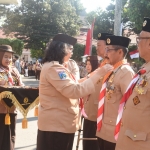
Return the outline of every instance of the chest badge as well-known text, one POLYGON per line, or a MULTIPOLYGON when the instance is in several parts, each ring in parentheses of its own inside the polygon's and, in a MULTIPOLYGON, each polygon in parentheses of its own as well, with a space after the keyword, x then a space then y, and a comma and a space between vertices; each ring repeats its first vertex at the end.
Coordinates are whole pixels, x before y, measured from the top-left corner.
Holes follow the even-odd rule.
POLYGON ((138 97, 139 96, 135 96, 133 99, 134 106, 135 105, 136 105, 140 103, 140 101, 138 97))
POLYGON ((142 77, 140 77, 140 78, 136 85, 135 90, 139 95, 141 95, 145 93, 145 89, 144 91, 145 88, 143 87, 146 87, 148 83, 147 80, 146 76, 142 77))

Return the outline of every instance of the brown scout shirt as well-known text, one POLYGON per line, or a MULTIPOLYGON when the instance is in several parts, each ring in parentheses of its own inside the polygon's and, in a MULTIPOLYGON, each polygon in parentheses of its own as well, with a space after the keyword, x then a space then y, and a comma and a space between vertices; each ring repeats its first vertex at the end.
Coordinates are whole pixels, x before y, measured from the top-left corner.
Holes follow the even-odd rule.
POLYGON ((143 65, 143 66, 146 70, 146 72, 143 76, 147 75, 146 76, 147 80, 148 80, 146 86, 145 85, 142 89, 144 90, 142 94, 139 94, 136 90, 136 88, 134 88, 133 92, 127 101, 125 106, 124 109, 122 120, 122 126, 120 127, 120 131, 119 136, 117 141, 116 150, 150 150, 150 62, 148 63, 143 65), (135 100, 136 98, 136 102, 135 100))
MULTIPOLYGON (((13 86, 24 86, 24 84, 22 82, 21 76, 20 75, 17 69, 18 68, 13 67, 13 69, 17 75, 18 76, 18 80, 14 75, 13 78, 14 82, 16 80, 15 84, 17 84, 13 86)), ((0 100, 0 113, 7 113, 8 111, 7 112, 7 107, 4 107, 7 105, 2 101, 4 100, 0 100)), ((5 79, 7 81, 8 81, 8 77, 7 76, 4 72, 0 72, 0 78, 5 79)), ((16 113, 16 109, 14 105, 10 108, 9 113, 16 113)), ((2 85, 0 85, 0 86, 4 86, 2 85)))
POLYGON ((85 96, 95 91, 94 82, 99 80, 100 76, 98 75, 93 75, 93 78, 90 78, 83 82, 79 84, 74 81, 71 76, 67 69, 62 65, 55 61, 53 61, 49 63, 45 63, 42 68, 40 81, 39 90, 39 94, 40 104, 39 108, 38 125, 39 130, 46 131, 51 131, 67 133, 75 133, 79 128, 79 103, 78 98, 85 96))
POLYGON ((80 78, 79 68, 77 64, 73 59, 69 59, 68 64, 67 62, 67 67, 69 70, 74 76, 76 80, 79 80, 80 78))
POLYGON ((97 121, 97 117, 98 105, 98 100, 100 92, 100 91, 102 84, 102 80, 99 80, 95 86, 95 92, 91 94, 84 99, 84 109, 87 116, 87 118, 84 118, 91 121, 97 121))
POLYGON ((111 97, 109 100, 107 96, 105 96, 104 108, 104 112, 102 121, 102 125, 101 130, 96 132, 96 136, 110 142, 115 143, 116 143, 115 139, 114 138, 114 133, 116 122, 117 117, 118 113, 118 110, 120 102, 121 99, 126 90, 127 87, 132 79, 133 75, 134 77, 134 72, 130 66, 128 65, 122 65, 119 69, 119 67, 114 70, 114 78, 112 83, 114 86, 114 92, 110 95, 111 97))

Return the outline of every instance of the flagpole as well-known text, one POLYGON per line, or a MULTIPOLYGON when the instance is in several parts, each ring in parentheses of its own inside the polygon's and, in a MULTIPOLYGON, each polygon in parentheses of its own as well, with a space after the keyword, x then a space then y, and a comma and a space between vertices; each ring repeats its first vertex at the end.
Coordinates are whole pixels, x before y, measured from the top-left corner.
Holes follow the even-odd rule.
POLYGON ((90 55, 92 55, 92 46, 93 34, 94 26, 95 20, 95 16, 91 26, 91 39, 90 43, 91 41, 90 46, 90 55))

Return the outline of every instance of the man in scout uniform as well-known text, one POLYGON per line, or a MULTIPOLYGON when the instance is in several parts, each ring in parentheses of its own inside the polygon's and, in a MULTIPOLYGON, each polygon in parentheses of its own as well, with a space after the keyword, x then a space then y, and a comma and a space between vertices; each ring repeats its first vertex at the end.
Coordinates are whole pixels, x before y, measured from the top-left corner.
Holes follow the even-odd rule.
POLYGON ((106 43, 106 37, 107 35, 111 35, 113 34, 105 33, 99 33, 97 37, 97 47, 96 48, 98 59, 100 63, 103 62, 105 57, 104 58, 106 43))
POLYGON ((114 36, 108 35, 110 36, 106 36, 106 51, 105 55, 107 58, 109 63, 114 66, 114 70, 106 75, 103 80, 102 83, 102 88, 100 92, 98 108, 97 125, 97 129, 96 136, 98 137, 98 141, 100 150, 114 150, 115 148, 116 142, 114 137, 114 133, 115 127, 118 111, 120 101, 122 97, 125 92, 128 85, 132 79, 134 72, 130 66, 128 64, 125 59, 124 59, 128 51, 128 49, 127 48, 130 42, 130 39, 125 37, 118 36, 114 36))
POLYGON ((133 79, 130 84, 129 90, 125 93, 128 93, 132 86, 133 88, 130 92, 129 96, 125 99, 126 103, 124 106, 124 109, 121 121, 122 126, 119 125, 120 129, 116 125, 115 135, 119 134, 118 139, 116 138, 117 141, 116 150, 132 150, 130 149, 137 150, 149 150, 150 148, 150 18, 144 18, 143 27, 139 37, 137 37, 138 50, 139 50, 140 57, 141 57, 147 62, 140 68, 142 68, 133 79))
MULTIPOLYGON (((84 138, 95 138, 96 130, 97 112, 98 104, 98 100, 99 94, 101 87, 102 83, 102 79, 100 79, 95 86, 96 91, 89 95, 87 100, 84 104, 85 114, 86 112, 87 117, 85 117, 85 120, 86 124, 84 124, 83 132, 84 136, 84 138)), ((104 57, 106 45, 106 36, 112 34, 104 33, 99 33, 97 37, 97 47, 96 47, 98 59, 99 60, 99 65, 102 66, 105 64, 104 57)), ((99 150, 97 139, 96 141, 92 140, 86 140, 84 141, 83 142, 83 150, 99 150)), ((89 58, 86 59, 90 59, 90 56, 89 58)), ((89 74, 88 76, 90 76, 89 74)))

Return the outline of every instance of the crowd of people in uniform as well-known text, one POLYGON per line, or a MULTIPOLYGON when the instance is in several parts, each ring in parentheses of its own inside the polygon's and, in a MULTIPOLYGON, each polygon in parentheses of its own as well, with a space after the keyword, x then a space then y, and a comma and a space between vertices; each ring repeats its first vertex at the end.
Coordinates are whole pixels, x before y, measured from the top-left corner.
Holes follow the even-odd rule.
POLYGON ((38 61, 40 60, 36 60, 36 62, 32 62, 32 61, 29 62, 24 60, 24 58, 21 60, 19 60, 19 56, 15 55, 14 54, 13 64, 17 69, 21 75, 22 75, 26 76, 24 77, 35 76, 35 79, 38 80, 40 79, 40 73, 42 68, 42 64, 38 61))
MULTIPOLYGON (((141 31, 138 37, 136 38, 140 57, 144 59, 146 63, 139 69, 141 70, 135 72, 125 58, 128 52, 128 47, 131 41, 129 38, 121 36, 117 36, 107 33, 99 33, 97 37, 97 56, 87 56, 85 64, 86 64, 87 75, 80 79, 79 68, 74 60, 70 59, 73 53, 73 46, 78 42, 76 38, 63 34, 57 34, 49 44, 46 49, 40 76, 39 89, 38 131, 37 136, 37 150, 72 150, 75 132, 81 129, 81 125, 83 121, 83 138, 96 138, 96 140, 83 140, 83 150, 150 150, 150 90, 150 18, 144 18, 141 31)), ((0 101, 0 150, 14 150, 15 138, 16 110, 14 106, 9 110, 7 110, 3 100, 0 101), (5 116, 8 112, 10 114, 11 124, 9 125, 4 125, 5 116)), ((11 64, 13 53, 12 48, 7 45, 2 45, 0 48, 0 85, 19 86, 23 86, 18 70, 11 64)))

